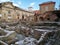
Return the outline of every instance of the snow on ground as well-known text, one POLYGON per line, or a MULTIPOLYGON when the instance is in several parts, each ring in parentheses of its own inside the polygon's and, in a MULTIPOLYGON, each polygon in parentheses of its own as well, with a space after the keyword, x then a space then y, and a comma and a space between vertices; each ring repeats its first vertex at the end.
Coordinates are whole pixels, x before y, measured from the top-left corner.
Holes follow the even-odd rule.
POLYGON ((13 31, 3 30, 8 34, 4 36, 9 36, 11 34, 15 32, 16 31, 13 31))
POLYGON ((21 34, 17 34, 16 36, 18 40, 24 40, 25 38, 25 36, 21 34))
POLYGON ((42 35, 38 41, 37 42, 37 43, 41 42, 44 38, 44 36, 49 32, 46 32, 43 34, 42 35))
POLYGON ((36 39, 29 37, 27 37, 23 40, 21 40, 15 43, 15 44, 22 45, 37 45, 33 42, 36 41, 36 39))
POLYGON ((11 34, 15 32, 16 31, 11 31, 5 30, 1 28, 0 29, 2 30, 7 33, 5 34, 7 35, 0 36, 0 38, 9 36, 11 34))
POLYGON ((0 44, 1 43, 5 45, 9 45, 8 44, 0 40, 0 44))
POLYGON ((40 31, 49 32, 56 31, 58 30, 54 30, 42 29, 36 29, 35 30, 40 31))
POLYGON ((17 42, 14 44, 23 45, 24 45, 23 41, 24 43, 24 40, 22 40, 17 42))

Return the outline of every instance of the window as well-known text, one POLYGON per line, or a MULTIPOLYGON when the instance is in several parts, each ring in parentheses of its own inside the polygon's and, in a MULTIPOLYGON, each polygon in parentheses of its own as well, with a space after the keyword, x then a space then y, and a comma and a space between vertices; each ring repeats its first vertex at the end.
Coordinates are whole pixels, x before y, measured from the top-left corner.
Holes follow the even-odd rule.
POLYGON ((2 14, 0 14, 0 20, 2 18, 2 14))
POLYGON ((17 13, 17 17, 19 20, 19 13, 17 13))
POLYGON ((22 15, 22 21, 24 19, 24 15, 22 15))
POLYGON ((47 20, 50 20, 50 18, 47 18, 47 20))
POLYGON ((4 17, 6 17, 6 13, 4 13, 4 17))
POLYGON ((0 17, 2 17, 2 14, 0 14, 0 17))
POLYGON ((12 18, 11 15, 8 15, 8 19, 11 19, 12 18))
POLYGON ((48 6, 47 7, 46 5, 45 10, 48 11, 48 6))
POLYGON ((11 15, 8 15, 8 17, 11 17, 11 15))
POLYGON ((9 14, 12 12, 9 10, 8 13, 9 14))
POLYGON ((1 16, 0 18, 1 20, 1 16))
POLYGON ((43 17, 38 18, 42 21, 44 20, 43 17))

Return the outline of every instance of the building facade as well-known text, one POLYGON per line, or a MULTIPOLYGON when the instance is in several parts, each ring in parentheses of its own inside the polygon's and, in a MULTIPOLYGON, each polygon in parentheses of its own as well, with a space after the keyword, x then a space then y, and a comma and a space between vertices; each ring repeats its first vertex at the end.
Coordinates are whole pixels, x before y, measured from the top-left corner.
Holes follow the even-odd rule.
POLYGON ((55 10, 55 2, 49 1, 51 2, 45 2, 41 4, 39 4, 40 8, 40 10, 41 14, 42 14, 47 11, 51 11, 55 10))
POLYGON ((35 16, 35 20, 39 22, 39 21, 48 21, 49 19, 51 21, 55 20, 57 17, 57 16, 50 13, 50 11, 54 11, 55 10, 55 2, 50 1, 50 2, 44 2, 45 3, 39 4, 39 7, 40 7, 39 12, 36 13, 36 11, 34 16, 35 16), (55 18, 53 18, 53 15, 55 18), (39 12, 40 12, 40 13, 39 12), (47 12, 47 13, 46 13, 47 12), (39 13, 39 14, 38 13, 39 13))
MULTIPOLYGON (((28 18, 26 17, 33 16, 35 14, 32 12, 27 11, 18 7, 14 6, 12 2, 2 2, 4 3, 0 3, 0 20, 5 20, 3 21, 11 22, 21 20, 28 20, 28 18)), ((33 20, 33 19, 32 18, 32 20, 33 20)))
POLYGON ((34 13, 35 13, 34 16, 34 21, 38 21, 40 16, 40 11, 39 10, 35 10, 34 13))

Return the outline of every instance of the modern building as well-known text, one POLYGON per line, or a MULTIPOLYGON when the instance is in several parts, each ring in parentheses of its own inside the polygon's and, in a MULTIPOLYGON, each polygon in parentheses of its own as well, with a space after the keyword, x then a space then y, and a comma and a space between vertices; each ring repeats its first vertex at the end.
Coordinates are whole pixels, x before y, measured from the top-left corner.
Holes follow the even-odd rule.
MULTIPOLYGON (((14 6, 12 2, 2 2, 4 3, 0 3, 0 21, 5 20, 3 21, 11 22, 21 20, 28 20, 28 17, 31 16, 33 17, 34 13, 32 12, 27 11, 21 8, 14 6)), ((32 19, 33 21, 33 18, 32 19)))

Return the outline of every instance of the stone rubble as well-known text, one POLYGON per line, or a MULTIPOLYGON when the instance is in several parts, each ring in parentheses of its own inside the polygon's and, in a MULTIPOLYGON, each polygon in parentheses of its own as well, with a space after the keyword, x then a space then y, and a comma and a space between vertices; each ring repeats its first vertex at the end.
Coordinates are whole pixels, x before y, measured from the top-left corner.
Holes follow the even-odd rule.
MULTIPOLYGON (((57 28, 55 27, 53 25, 51 30, 47 29, 42 29, 36 28, 33 26, 32 28, 31 24, 29 27, 27 24, 27 26, 24 24, 16 24, 16 26, 8 25, 6 25, 6 28, 2 28, 1 26, 0 31, 1 29, 0 34, 0 39, 1 43, 0 41, 1 44, 13 45, 57 45, 58 44, 55 44, 54 43, 54 42, 58 43, 59 44, 58 45, 59 45, 60 44, 59 41, 60 43, 59 39, 60 35, 59 36, 60 32, 59 34, 60 30, 58 29, 56 29, 56 30, 52 28, 57 28), (56 42, 56 40, 57 40, 57 41, 56 42)), ((42 28, 41 25, 40 27, 42 28)), ((37 27, 38 27, 38 26, 37 25, 37 27)), ((51 28, 51 27, 50 26, 50 28, 51 28)))

